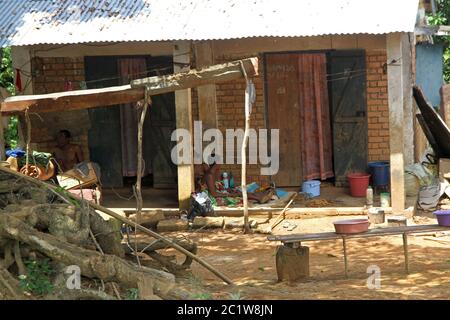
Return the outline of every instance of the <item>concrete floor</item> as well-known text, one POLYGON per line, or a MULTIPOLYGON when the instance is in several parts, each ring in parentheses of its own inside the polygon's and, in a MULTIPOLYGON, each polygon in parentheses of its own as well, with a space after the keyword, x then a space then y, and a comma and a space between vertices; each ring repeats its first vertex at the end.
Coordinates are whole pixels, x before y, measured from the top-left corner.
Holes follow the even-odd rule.
MULTIPOLYGON (((350 196, 348 188, 340 188, 333 186, 333 184, 324 182, 321 186, 321 196, 306 201, 300 197, 295 202, 293 207, 300 208, 304 207, 327 208, 339 207, 344 208, 361 208, 365 206, 366 202, 365 197, 359 198, 350 196)), ((160 208, 171 209, 178 209, 177 190, 173 189, 163 189, 143 188, 144 209, 160 208)), ((121 209, 122 211, 133 210, 136 206, 136 201, 133 196, 132 188, 123 188, 119 189, 103 189, 103 205, 109 208, 116 209, 121 209)), ((413 207, 416 201, 416 198, 407 198, 407 207, 413 207)), ((380 197, 375 192, 374 197, 374 206, 380 206, 380 197)), ((286 188, 283 190, 292 191, 298 191, 300 188, 286 188)))

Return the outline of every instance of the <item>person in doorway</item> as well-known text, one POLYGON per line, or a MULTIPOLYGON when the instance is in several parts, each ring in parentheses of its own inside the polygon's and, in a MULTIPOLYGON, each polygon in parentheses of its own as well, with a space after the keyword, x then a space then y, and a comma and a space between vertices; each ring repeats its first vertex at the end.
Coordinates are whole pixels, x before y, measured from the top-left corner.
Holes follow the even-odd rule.
POLYGON ((84 161, 82 150, 80 146, 76 144, 71 143, 71 133, 67 130, 60 130, 57 136, 57 147, 55 148, 53 153, 59 167, 63 172, 73 169, 75 165, 84 161))

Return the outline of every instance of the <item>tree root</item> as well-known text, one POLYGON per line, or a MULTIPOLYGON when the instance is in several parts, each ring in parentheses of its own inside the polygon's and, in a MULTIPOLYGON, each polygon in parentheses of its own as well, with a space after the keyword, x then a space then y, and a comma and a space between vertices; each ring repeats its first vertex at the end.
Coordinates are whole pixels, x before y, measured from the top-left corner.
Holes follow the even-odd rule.
POLYGON ((0 267, 0 288, 3 287, 9 292, 9 296, 14 299, 18 299, 22 300, 26 298, 25 297, 22 290, 19 285, 19 282, 5 269, 0 267))
POLYGON ((139 267, 116 256, 110 255, 106 255, 102 256, 99 252, 85 249, 69 243, 60 241, 59 239, 52 235, 40 232, 24 223, 20 220, 8 215, 0 215, 0 237, 4 237, 16 240, 27 244, 32 248, 44 254, 53 260, 68 265, 77 265, 81 270, 81 275, 91 278, 98 278, 108 282, 110 281, 117 282, 126 287, 136 288, 141 277, 149 277, 153 280, 155 293, 163 297, 173 288, 175 279, 173 275, 165 272, 145 267, 139 267))
POLYGON ((25 275, 27 274, 27 270, 23 262, 20 250, 20 245, 19 241, 15 241, 14 248, 14 256, 15 262, 18 268, 20 276, 21 275, 25 275))

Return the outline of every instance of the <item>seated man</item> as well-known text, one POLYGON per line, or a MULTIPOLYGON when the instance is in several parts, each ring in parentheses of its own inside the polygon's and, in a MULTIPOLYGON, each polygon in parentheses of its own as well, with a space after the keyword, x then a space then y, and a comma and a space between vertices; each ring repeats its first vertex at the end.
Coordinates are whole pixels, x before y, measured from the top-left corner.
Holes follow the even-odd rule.
MULTIPOLYGON (((216 186, 216 182, 222 180, 220 170, 220 165, 216 163, 217 159, 215 154, 211 154, 208 158, 208 163, 204 163, 201 165, 194 165, 194 173, 196 185, 196 192, 207 190, 211 196, 215 198, 232 197, 242 197, 242 192, 235 190, 227 190, 227 193, 218 192, 216 186)), ((275 189, 271 188, 263 192, 248 192, 247 196, 249 200, 254 200, 260 203, 265 203, 269 201, 274 194, 274 190, 275 189)))
POLYGON ((58 164, 60 169, 64 172, 73 169, 74 165, 83 162, 84 160, 81 148, 79 145, 70 143, 71 133, 67 130, 62 130, 58 132, 57 141, 57 147, 55 148, 53 153, 58 164))

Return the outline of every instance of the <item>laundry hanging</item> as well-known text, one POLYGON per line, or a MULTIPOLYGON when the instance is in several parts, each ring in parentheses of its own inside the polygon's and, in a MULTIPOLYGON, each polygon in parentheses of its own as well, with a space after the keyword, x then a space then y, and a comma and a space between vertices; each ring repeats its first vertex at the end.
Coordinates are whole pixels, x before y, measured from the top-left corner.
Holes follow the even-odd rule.
POLYGON ((298 60, 299 97, 300 109, 300 119, 301 135, 300 139, 302 155, 303 180, 320 179, 324 180, 334 176, 332 158, 332 133, 331 129, 329 105, 327 81, 326 54, 300 54, 298 60))

